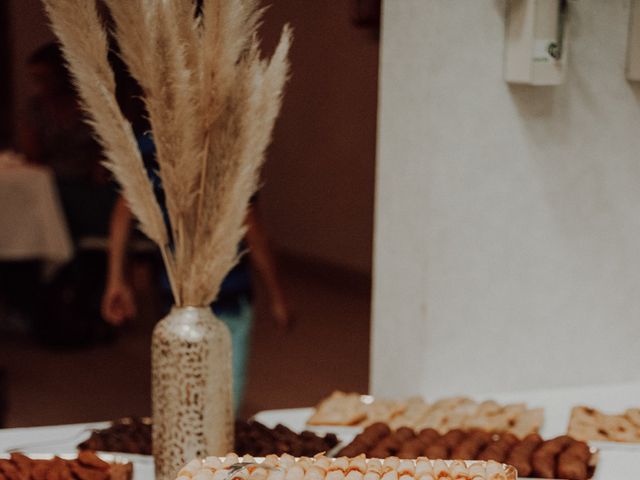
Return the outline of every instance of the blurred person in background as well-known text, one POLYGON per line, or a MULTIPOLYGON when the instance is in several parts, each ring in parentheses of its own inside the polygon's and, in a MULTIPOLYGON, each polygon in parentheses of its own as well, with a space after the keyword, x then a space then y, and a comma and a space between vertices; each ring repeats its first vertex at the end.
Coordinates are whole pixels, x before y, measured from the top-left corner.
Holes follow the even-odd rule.
POLYGON ((28 71, 33 81, 35 94, 30 100, 19 130, 19 147, 30 162, 46 166, 52 170, 75 252, 73 260, 58 270, 44 287, 41 300, 34 302, 40 311, 33 314, 32 329, 37 338, 46 345, 60 347, 75 347, 113 339, 114 329, 101 319, 100 304, 105 272, 105 248, 99 249, 101 240, 106 244, 110 215, 118 194, 110 174, 101 164, 103 153, 90 126, 86 124, 77 93, 65 64, 61 49, 57 43, 48 43, 35 51, 28 59, 28 71))
POLYGON ((60 47, 55 43, 48 43, 37 50, 28 58, 28 69, 35 86, 36 94, 30 101, 20 133, 20 148, 30 161, 48 166, 53 170, 70 231, 74 242, 85 236, 107 236, 110 213, 116 198, 115 187, 108 172, 101 164, 103 158, 102 149, 94 138, 91 127, 85 123, 76 92, 66 67, 60 47))
MULTIPOLYGON (((247 233, 239 251, 248 250, 248 254, 242 256, 234 268, 228 273, 221 286, 219 294, 212 306, 215 315, 228 326, 232 339, 233 393, 234 409, 237 413, 242 401, 246 378, 246 369, 248 357, 250 334, 253 316, 252 300, 253 296, 252 267, 260 276, 266 288, 270 304, 270 312, 278 327, 287 328, 291 321, 289 309, 276 271, 274 259, 257 213, 255 203, 249 207, 246 219, 247 233)), ((126 267, 127 245, 133 222, 133 216, 122 196, 116 203, 111 220, 106 288, 102 303, 102 313, 105 320, 115 325, 120 325, 126 320, 135 317, 137 311, 134 293, 127 279, 126 267)), ((168 280, 164 274, 161 284, 165 299, 163 315, 168 313, 168 308, 173 304, 168 280)))

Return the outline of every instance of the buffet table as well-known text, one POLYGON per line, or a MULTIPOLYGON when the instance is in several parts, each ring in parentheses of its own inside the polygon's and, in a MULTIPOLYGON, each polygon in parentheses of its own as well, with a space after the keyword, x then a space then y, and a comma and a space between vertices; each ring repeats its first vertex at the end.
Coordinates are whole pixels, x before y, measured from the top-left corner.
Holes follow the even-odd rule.
MULTIPOLYGON (((542 433, 544 437, 562 434, 566 429, 570 407, 574 405, 587 404, 605 410, 618 410, 625 407, 631 402, 638 403, 640 399, 640 381, 623 384, 543 390, 532 392, 493 394, 485 396, 500 401, 526 401, 530 404, 545 407, 546 419, 542 433)), ((0 430, 0 453, 10 449, 19 448, 28 453, 73 453, 77 444, 88 436, 88 430, 107 427, 108 422, 96 423, 43 427, 8 429, 0 430)), ((600 450, 600 458, 594 480, 607 480, 640 479, 640 444, 616 444, 609 442, 595 444, 600 450)), ((280 422, 296 430, 307 428, 305 422, 309 415, 311 409, 288 409, 260 412, 254 418, 270 427, 280 422)), ((153 463, 150 457, 138 455, 124 455, 134 463, 134 480, 153 480, 153 463)), ((352 429, 346 428, 334 430, 347 442, 354 433, 352 429)), ((483 396, 479 395, 474 398, 482 400, 483 396)))

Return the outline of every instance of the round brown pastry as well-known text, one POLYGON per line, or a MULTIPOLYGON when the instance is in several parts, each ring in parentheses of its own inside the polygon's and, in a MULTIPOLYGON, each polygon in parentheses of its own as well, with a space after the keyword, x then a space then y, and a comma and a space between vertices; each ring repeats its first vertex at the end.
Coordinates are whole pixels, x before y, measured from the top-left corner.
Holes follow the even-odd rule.
POLYGON ((436 441, 441 437, 438 431, 432 428, 425 428, 419 432, 418 437, 427 445, 428 445, 436 441))
POLYGON ((538 449, 533 454, 531 462, 534 474, 538 477, 550 479, 554 478, 554 474, 556 469, 556 459, 554 454, 550 450, 538 449))
POLYGON ((563 460, 559 459, 557 467, 558 477, 568 480, 588 480, 588 468, 587 464, 575 458, 567 459, 563 460))
POLYGON ((382 438, 387 436, 391 434, 391 431, 388 425, 382 422, 375 422, 364 429, 363 434, 366 436, 370 436, 374 438, 382 438))
POLYGON ((415 438, 412 440, 410 440, 402 446, 398 452, 398 457, 407 459, 416 458, 420 457, 426 446, 423 441, 419 438, 415 438))
POLYGON ((351 458, 356 457, 359 455, 367 453, 368 449, 364 444, 359 443, 354 440, 354 441, 339 451, 338 456, 345 456, 351 458))
POLYGON ((411 428, 407 427, 400 427, 394 434, 395 438, 401 443, 403 443, 408 440, 410 440, 416 437, 415 433, 411 428))
POLYGON ((573 441, 560 455, 560 459, 565 458, 575 458, 585 463, 588 463, 591 457, 591 452, 586 442, 580 441, 573 441))
POLYGON ((439 441, 449 449, 455 448, 466 436, 466 432, 460 429, 451 430, 441 437, 439 441))
POLYGON ((426 446, 422 440, 418 437, 403 444, 397 455, 400 459, 413 459, 421 456, 426 446))
POLYGON ((387 450, 392 453, 391 455, 395 454, 402 446, 402 442, 398 438, 391 434, 380 441, 377 445, 377 447, 387 450))
POLYGON ((491 436, 488 432, 477 430, 473 430, 452 450, 451 459, 469 460, 476 459, 478 454, 491 440, 491 436))
POLYGON ((438 441, 427 446, 424 450, 423 455, 431 459, 447 459, 449 455, 449 449, 444 445, 438 441))
POLYGON ((531 434, 526 436, 523 440, 513 446, 507 457, 506 462, 516 468, 520 477, 526 477, 530 476, 533 470, 531 462, 531 456, 536 449, 542 442, 542 438, 537 434, 531 434))
POLYGON ((503 442, 511 446, 512 446, 519 442, 519 440, 517 436, 510 432, 504 432, 499 434, 499 441, 503 442))
POLYGON ((353 443, 364 446, 365 450, 371 448, 376 445, 380 441, 379 437, 371 435, 372 434, 367 434, 363 432, 363 433, 357 435, 352 442, 353 443))
POLYGON ((591 455, 588 445, 584 442, 580 441, 574 441, 558 456, 557 467, 557 472, 559 476, 568 480, 586 480, 588 477, 588 466, 591 455))
POLYGON ((375 447, 375 448, 368 452, 367 456, 370 458, 384 459, 391 455, 391 452, 387 449, 379 445, 375 447))
POLYGON ((557 457, 566 447, 570 445, 574 440, 565 435, 542 442, 534 452, 532 458, 532 465, 535 476, 536 475, 543 478, 554 478, 555 472, 556 471, 557 457))
POLYGON ((481 451, 477 457, 478 460, 482 460, 487 461, 492 460, 500 463, 504 463, 507 458, 511 445, 503 441, 499 440, 490 443, 481 451))
POLYGON ((575 441, 570 437, 566 435, 562 435, 549 440, 543 442, 539 448, 542 449, 557 453, 559 453, 575 441))

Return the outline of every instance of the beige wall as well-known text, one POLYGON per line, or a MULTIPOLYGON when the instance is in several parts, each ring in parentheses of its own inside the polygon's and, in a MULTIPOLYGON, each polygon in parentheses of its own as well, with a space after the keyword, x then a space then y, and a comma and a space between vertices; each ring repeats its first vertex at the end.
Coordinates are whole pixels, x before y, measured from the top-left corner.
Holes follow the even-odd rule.
POLYGON ((293 253, 327 261, 363 272, 370 272, 372 234, 377 92, 378 43, 370 30, 356 28, 351 24, 350 9, 353 2, 340 0, 278 0, 273 2, 266 16, 266 43, 272 43, 275 31, 288 21, 293 27, 295 36, 291 54, 292 74, 265 171, 265 183, 262 193, 263 207, 271 234, 276 244, 293 253))
MULTIPOLYGON (((352 2, 339 0, 275 0, 267 11, 263 30, 266 53, 272 50, 279 29, 288 21, 294 28, 295 40, 291 53, 292 76, 265 169, 265 181, 261 199, 266 224, 275 246, 291 253, 369 273, 371 266, 376 120, 378 44, 370 30, 355 28, 350 21, 352 2)), ((14 81, 17 112, 24 108, 30 86, 25 74, 25 59, 33 49, 51 38, 38 0, 10 0, 14 56, 14 81)))
POLYGON ((505 0, 387 0, 384 4, 376 215, 372 373, 372 391, 379 395, 423 393, 431 397, 444 394, 507 391, 638 379, 640 320, 640 86, 624 79, 629 0, 583 0, 571 3, 569 68, 565 84, 557 87, 511 87, 502 80, 505 0))

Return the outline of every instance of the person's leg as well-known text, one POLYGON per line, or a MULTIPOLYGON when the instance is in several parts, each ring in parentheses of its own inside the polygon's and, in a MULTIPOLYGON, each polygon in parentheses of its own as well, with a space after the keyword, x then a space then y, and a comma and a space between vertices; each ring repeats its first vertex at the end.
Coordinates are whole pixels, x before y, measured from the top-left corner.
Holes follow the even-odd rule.
POLYGON ((227 325, 231 333, 232 345, 233 397, 234 412, 237 414, 242 402, 246 380, 246 373, 250 341, 250 334, 253 314, 252 307, 247 297, 241 296, 238 300, 238 309, 223 309, 216 313, 217 317, 227 325))

